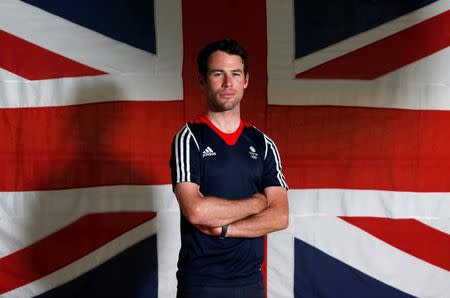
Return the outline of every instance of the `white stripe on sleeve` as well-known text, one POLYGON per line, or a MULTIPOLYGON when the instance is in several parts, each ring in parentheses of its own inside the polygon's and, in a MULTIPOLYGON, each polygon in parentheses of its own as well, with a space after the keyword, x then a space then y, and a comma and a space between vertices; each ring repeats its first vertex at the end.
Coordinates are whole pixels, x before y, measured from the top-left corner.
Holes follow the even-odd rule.
POLYGON ((280 185, 287 188, 288 187, 284 176, 282 172, 281 161, 278 150, 275 144, 269 137, 264 134, 264 138, 266 143, 266 146, 270 147, 272 153, 273 153, 276 166, 277 174, 277 178, 280 183, 280 185))
POLYGON ((189 128, 187 124, 180 130, 175 139, 175 149, 176 171, 176 183, 185 181, 189 182, 191 181, 190 154, 191 139, 193 139, 199 151, 199 146, 197 141, 195 137, 189 128))

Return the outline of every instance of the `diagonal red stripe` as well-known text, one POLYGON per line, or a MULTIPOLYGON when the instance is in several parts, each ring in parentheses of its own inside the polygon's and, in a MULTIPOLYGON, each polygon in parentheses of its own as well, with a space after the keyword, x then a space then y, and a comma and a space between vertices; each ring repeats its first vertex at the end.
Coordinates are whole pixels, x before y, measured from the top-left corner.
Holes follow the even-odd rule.
POLYGON ((60 55, 38 46, 8 33, 4 31, 0 30, 0 67, 6 70, 29 80, 39 80, 69 77, 94 76, 106 74, 105 72, 92 68, 60 55))
POLYGON ((33 244, 21 250, 0 259, 0 294, 7 292, 43 277, 81 258, 130 230, 152 219, 156 216, 156 212, 122 212, 120 213, 103 213, 86 215, 73 223, 33 244))
POLYGON ((354 51, 296 75, 297 78, 318 79, 349 79, 372 80, 439 51, 450 45, 450 10, 441 14, 373 43, 354 51))
POLYGON ((422 260, 446 270, 450 272, 450 235, 433 228, 413 219, 369 218, 371 217, 339 217, 342 219, 387 243, 397 248, 422 260))
POLYGON ((126 102, 112 102, 60 107, 30 108, 0 109, 0 163, 2 167, 0 174, 0 191, 45 190, 121 184, 170 184, 169 162, 172 137, 181 128, 183 121, 183 101, 172 101, 138 102, 128 101, 126 102))
POLYGON ((332 188, 355 189, 371 189, 395 191, 440 192, 450 192, 450 186, 448 175, 450 168, 450 130, 443 128, 450 127, 450 111, 413 110, 349 107, 309 106, 269 106, 267 116, 267 131, 276 142, 280 151, 289 186, 293 188, 332 188))

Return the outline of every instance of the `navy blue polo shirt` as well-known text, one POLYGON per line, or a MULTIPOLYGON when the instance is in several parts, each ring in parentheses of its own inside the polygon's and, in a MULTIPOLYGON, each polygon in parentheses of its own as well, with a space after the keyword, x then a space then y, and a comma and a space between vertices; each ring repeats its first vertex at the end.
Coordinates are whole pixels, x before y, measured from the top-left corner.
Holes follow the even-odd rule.
MULTIPOLYGON (((203 116, 196 121, 185 125, 174 138, 170 163, 173 188, 178 182, 192 182, 200 185, 200 192, 205 196, 215 196, 232 200, 246 198, 256 193, 264 193, 264 188, 272 186, 287 186, 282 170, 279 153, 273 141, 266 135, 253 126, 241 122, 237 131, 231 134, 222 133, 207 117, 203 116)), ((263 260, 264 248, 263 237, 251 238, 228 238, 222 239, 204 234, 192 225, 181 212, 181 247, 179 255, 177 277, 179 287, 202 286, 236 286, 256 283, 262 279, 260 267, 263 260)))

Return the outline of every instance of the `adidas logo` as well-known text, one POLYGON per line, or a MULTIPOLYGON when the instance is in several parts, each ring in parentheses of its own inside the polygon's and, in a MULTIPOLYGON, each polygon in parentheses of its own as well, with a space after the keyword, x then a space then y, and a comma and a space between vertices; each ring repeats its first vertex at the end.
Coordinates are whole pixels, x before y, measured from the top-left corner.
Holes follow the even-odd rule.
POLYGON ((202 156, 203 157, 210 156, 214 156, 216 155, 216 151, 215 153, 209 146, 203 151, 202 156))

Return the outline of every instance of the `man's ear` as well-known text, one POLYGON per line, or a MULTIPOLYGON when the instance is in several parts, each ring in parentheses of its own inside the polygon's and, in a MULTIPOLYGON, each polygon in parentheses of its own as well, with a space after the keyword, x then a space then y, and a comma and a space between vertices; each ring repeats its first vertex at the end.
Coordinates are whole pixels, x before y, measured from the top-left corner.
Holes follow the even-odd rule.
POLYGON ((245 89, 246 89, 248 85, 249 81, 249 74, 248 72, 245 76, 244 90, 245 89))

